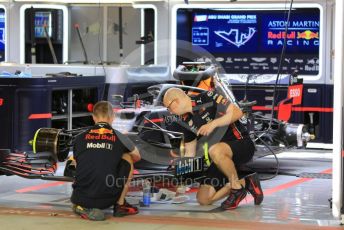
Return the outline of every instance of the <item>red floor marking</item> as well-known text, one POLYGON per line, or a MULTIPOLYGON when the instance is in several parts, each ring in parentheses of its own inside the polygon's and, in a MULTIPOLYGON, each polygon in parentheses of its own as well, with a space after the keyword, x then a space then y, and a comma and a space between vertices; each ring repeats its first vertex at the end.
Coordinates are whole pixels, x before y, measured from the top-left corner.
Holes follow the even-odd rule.
MULTIPOLYGON (((301 178, 296 180, 280 185, 279 185, 273 188, 263 190, 265 196, 270 195, 273 193, 283 190, 314 179, 316 178, 301 178)), ((40 190, 45 188, 57 186, 65 184, 67 182, 54 182, 52 183, 44 184, 28 187, 21 189, 15 191, 18 193, 23 193, 27 192, 40 190)), ((246 203, 250 203, 254 200, 252 196, 249 196, 245 198, 246 203)), ((319 173, 331 174, 332 172, 332 168, 328 169, 321 172, 319 173)), ((199 190, 194 188, 187 192, 188 193, 193 193, 198 191, 199 190)))
POLYGON ((65 184, 67 182, 52 182, 54 183, 39 184, 41 185, 32 186, 24 188, 17 190, 15 191, 18 193, 24 193, 32 191, 36 191, 38 190, 45 189, 45 188, 57 186, 65 184))
POLYGON ((332 174, 332 168, 325 170, 319 173, 328 174, 332 174))
MULTIPOLYGON (((322 229, 326 230, 343 229, 340 227, 324 226, 308 225, 301 223, 290 223, 286 224, 251 221, 241 220, 226 220, 199 218, 162 216, 157 216, 151 215, 147 216, 139 215, 129 216, 123 218, 119 218, 113 217, 107 220, 115 222, 139 223, 148 224, 170 225, 199 227, 214 228, 237 229, 244 229, 267 230, 277 230, 275 229, 284 230, 296 229, 305 230, 311 230, 322 229)), ((229 216, 233 210, 228 211, 229 216)))
MULTIPOLYGON (((316 178, 301 178, 284 184, 279 185, 275 187, 267 189, 263 189, 264 196, 267 196, 279 191, 284 190, 288 188, 292 187, 305 182, 315 179, 316 178)), ((245 198, 246 203, 249 203, 253 201, 254 200, 252 196, 250 194, 249 196, 245 198)), ((321 172, 319 173, 327 174, 331 174, 332 172, 332 168, 330 169, 328 169, 321 172)))
POLYGON ((315 178, 302 178, 295 180, 278 186, 268 189, 264 189, 264 191, 263 191, 265 196, 279 191, 284 190, 286 189, 297 185, 314 179, 315 178))
MULTIPOLYGON (((321 226, 299 223, 273 223, 242 220, 224 220, 201 218, 179 217, 170 216, 138 215, 130 216, 119 218, 107 216, 105 225, 107 221, 114 223, 130 223, 163 225, 155 228, 162 228, 163 226, 170 225, 199 227, 210 228, 239 229, 271 230, 279 229, 280 230, 291 230, 289 229, 298 230, 332 230, 343 229, 342 227, 328 226, 321 226)), ((9 215, 11 216, 16 215, 28 217, 49 217, 54 219, 49 219, 53 223, 55 218, 60 218, 69 219, 75 221, 87 221, 72 213, 72 211, 52 210, 42 210, 22 208, 14 208, 8 209, 8 207, 0 207, 0 216, 9 215)), ((233 209, 232 211, 228 211, 228 214, 235 213, 233 209)))
MULTIPOLYGON (((279 191, 284 190, 286 189, 297 185, 308 181, 314 180, 316 178, 301 178, 284 184, 282 184, 273 188, 268 189, 264 189, 263 191, 265 196, 279 191)), ((332 173, 332 168, 330 169, 328 169, 321 172, 319 173, 330 174, 332 173)), ((252 199, 251 202, 253 199, 252 197, 252 199)))
MULTIPOLYGON (((139 215, 137 216, 130 216, 123 218, 111 218, 107 219, 113 222, 126 222, 133 223, 154 224, 173 225, 190 226, 197 226, 201 227, 203 226, 219 228, 228 228, 251 229, 253 223, 256 230, 263 230, 278 229, 282 230, 295 229, 309 230, 318 229, 343 229, 339 227, 306 225, 301 223, 283 224, 279 224, 259 222, 244 221, 222 220, 221 221, 217 220, 185 217, 176 217, 156 216, 152 215, 148 216, 139 215)), ((0 207, 0 214, 40 216, 44 217, 53 216, 65 218, 76 218, 76 216, 67 211, 51 211, 43 210, 21 209, 15 208, 9 209, 0 207)), ((314 179, 316 178, 302 178, 277 186, 273 188, 264 190, 264 194, 268 195, 297 185, 314 179)), ((56 183, 44 184, 30 187, 19 190, 16 192, 26 192, 64 184, 66 182, 54 182, 56 183)), ((328 174, 332 173, 332 169, 328 169, 321 172, 328 174)), ((249 197, 246 201, 249 202, 253 201, 253 197, 249 197)), ((235 210, 230 212, 235 212, 235 210)))

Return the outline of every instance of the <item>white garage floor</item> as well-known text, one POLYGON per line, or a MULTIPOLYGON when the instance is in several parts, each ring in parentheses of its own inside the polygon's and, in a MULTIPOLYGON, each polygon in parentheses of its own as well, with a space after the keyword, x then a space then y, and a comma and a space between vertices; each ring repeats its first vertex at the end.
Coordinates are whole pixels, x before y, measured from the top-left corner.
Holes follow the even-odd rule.
MULTIPOLYGON (((323 229, 343 229, 339 226, 340 221, 332 216, 329 199, 331 198, 332 188, 331 171, 332 163, 330 151, 307 151, 287 152, 278 155, 280 162, 279 175, 272 179, 262 181, 265 197, 263 203, 259 206, 254 205, 252 197, 248 196, 234 211, 223 211, 218 208, 222 201, 210 206, 199 206, 195 199, 195 188, 188 194, 191 200, 182 204, 167 204, 153 203, 150 207, 140 208, 139 215, 121 218, 115 218, 111 216, 111 210, 106 210, 108 217, 105 222, 92 222, 80 219, 71 212, 69 199, 71 192, 71 184, 66 182, 59 182, 25 179, 14 176, 0 176, 0 223, 1 229, 91 229, 108 229, 125 228, 132 229, 136 228, 143 229, 185 229, 216 228, 239 229, 323 229)), ((271 157, 264 157, 250 164, 250 167, 254 168, 259 172, 262 179, 272 176, 276 166, 275 160, 271 157)))

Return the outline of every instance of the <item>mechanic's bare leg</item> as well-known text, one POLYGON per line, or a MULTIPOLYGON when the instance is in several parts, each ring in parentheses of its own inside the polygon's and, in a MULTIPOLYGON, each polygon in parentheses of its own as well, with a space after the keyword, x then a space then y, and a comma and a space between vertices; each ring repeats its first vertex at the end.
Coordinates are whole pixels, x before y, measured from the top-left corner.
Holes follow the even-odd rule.
POLYGON ((218 191, 216 191, 214 187, 210 185, 204 184, 206 185, 201 185, 198 191, 197 196, 197 200, 199 204, 204 205, 209 205, 229 195, 231 188, 230 184, 227 184, 218 191))
POLYGON ((122 157, 122 159, 127 161, 130 165, 131 167, 130 172, 128 177, 127 182, 124 187, 120 197, 117 202, 119 205, 123 205, 125 201, 125 197, 128 191, 130 182, 131 182, 133 175, 134 168, 133 167, 133 162, 131 156, 128 154, 124 154, 122 157))
POLYGON ((209 154, 213 162, 228 179, 230 181, 231 187, 231 188, 236 189, 240 189, 245 186, 245 180, 243 179, 239 180, 238 177, 236 169, 233 160, 232 162, 233 153, 229 145, 225 144, 227 143, 220 142, 212 146, 209 150, 209 154))

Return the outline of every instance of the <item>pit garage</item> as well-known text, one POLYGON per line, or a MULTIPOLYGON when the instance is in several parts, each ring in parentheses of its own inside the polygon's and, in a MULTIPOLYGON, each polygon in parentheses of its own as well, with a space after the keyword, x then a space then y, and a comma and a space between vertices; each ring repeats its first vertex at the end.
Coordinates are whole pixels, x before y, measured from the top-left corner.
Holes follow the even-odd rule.
MULTIPOLYGON (((334 0, 256 1, 239 0, 235 1, 168 0, 146 1, 91 1, 33 2, 8 0, 0 4, 0 58, 2 62, 0 66, 0 223, 4 229, 58 229, 62 228, 100 229, 129 228, 160 229, 197 229, 201 228, 222 229, 341 229, 343 222, 343 123, 342 107, 343 103, 343 64, 344 2, 334 0), (214 101, 217 109, 214 120, 207 120, 209 115, 203 113, 200 119, 208 124, 226 115, 221 105, 233 105, 240 109, 242 116, 224 127, 238 121, 245 129, 248 137, 254 144, 254 155, 248 162, 236 167, 239 178, 245 180, 244 195, 232 208, 224 209, 224 204, 235 192, 234 183, 230 178, 226 184, 231 190, 211 204, 200 204, 199 194, 211 164, 216 164, 210 146, 219 142, 228 132, 215 128, 212 135, 199 134, 199 129, 188 123, 189 130, 179 125, 186 119, 186 114, 174 114, 177 98, 166 102, 166 96, 171 89, 178 89, 190 98, 205 94, 214 101), (127 204, 138 209, 138 214, 118 217, 114 213, 113 206, 101 209, 104 221, 91 221, 89 209, 82 206, 84 213, 76 212, 71 199, 81 175, 79 170, 76 143, 84 133, 90 141, 85 149, 120 151, 111 145, 118 137, 130 140, 138 150, 141 159, 133 164, 133 175, 124 199, 127 204), (100 101, 108 101, 115 116, 108 127, 95 128, 95 105, 100 101), (196 135, 195 154, 190 156, 190 129, 196 135), (259 178, 250 187, 251 181, 246 178, 259 178)), ((237 139, 242 134, 240 130, 232 133, 237 139)), ((90 168, 99 161, 88 162, 90 168)), ((200 108, 205 110, 201 99, 200 108)))

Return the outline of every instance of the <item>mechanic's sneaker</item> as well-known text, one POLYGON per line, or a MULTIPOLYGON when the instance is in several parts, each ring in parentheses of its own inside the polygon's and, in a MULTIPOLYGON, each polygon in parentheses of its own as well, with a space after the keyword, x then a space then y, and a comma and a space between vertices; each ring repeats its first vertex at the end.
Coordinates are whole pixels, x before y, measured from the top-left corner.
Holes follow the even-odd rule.
POLYGON ((249 175, 246 177, 245 178, 245 189, 253 196, 255 205, 260 205, 262 202, 264 198, 263 191, 261 187, 259 177, 257 173, 252 173, 254 174, 249 175))
POLYGON ((231 189, 231 192, 226 200, 221 204, 221 208, 225 210, 229 210, 237 208, 240 202, 246 197, 247 193, 247 192, 243 186, 241 189, 231 189))
POLYGON ((86 219, 94 221, 101 221, 105 220, 105 216, 103 212, 99 209, 93 208, 85 208, 78 205, 73 205, 73 207, 72 208, 74 213, 80 216, 84 219, 86 219))
POLYGON ((113 212, 113 216, 116 217, 121 217, 129 215, 134 215, 138 213, 139 212, 137 207, 131 205, 125 201, 123 205, 116 204, 114 207, 113 212))

